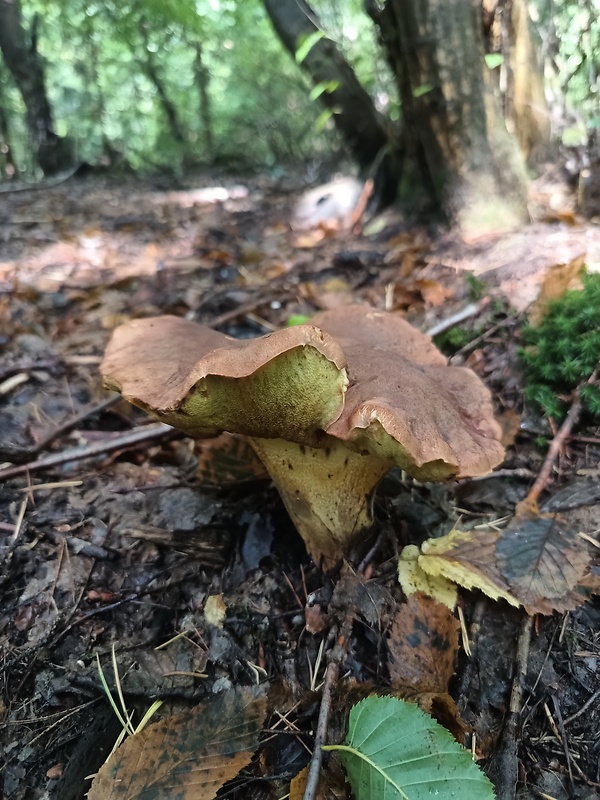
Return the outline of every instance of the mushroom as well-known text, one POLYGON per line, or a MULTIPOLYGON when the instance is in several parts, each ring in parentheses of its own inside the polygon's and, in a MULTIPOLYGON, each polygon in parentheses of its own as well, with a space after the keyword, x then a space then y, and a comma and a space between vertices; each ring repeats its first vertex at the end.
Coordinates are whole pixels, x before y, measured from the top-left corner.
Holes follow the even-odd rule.
POLYGON ((285 329, 255 339, 237 340, 195 323, 169 316, 134 321, 115 329, 100 368, 107 387, 119 391, 127 400, 194 437, 211 437, 225 430, 246 435, 266 467, 314 560, 330 568, 371 524, 371 495, 378 481, 394 464, 420 480, 441 480, 486 474, 502 460, 504 453, 488 390, 470 369, 450 367, 430 339, 398 316, 355 304, 315 315, 308 324, 285 329))

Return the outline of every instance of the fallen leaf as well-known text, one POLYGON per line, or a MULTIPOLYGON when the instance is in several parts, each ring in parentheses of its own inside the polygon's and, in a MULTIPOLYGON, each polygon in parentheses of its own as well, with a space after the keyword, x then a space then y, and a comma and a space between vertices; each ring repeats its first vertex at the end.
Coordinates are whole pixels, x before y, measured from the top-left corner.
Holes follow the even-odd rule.
POLYGON ((425 303, 434 306, 442 305, 447 299, 453 296, 454 291, 435 280, 429 279, 420 279, 413 282, 412 286, 419 291, 425 303))
POLYGON ((447 606, 419 592, 407 597, 407 602, 400 605, 394 617, 390 632, 388 643, 390 658, 388 663, 392 688, 408 687, 418 692, 440 693, 447 692, 450 679, 454 673, 454 666, 459 644, 459 623, 447 606))
POLYGON ((348 734, 344 745, 323 747, 337 752, 347 772, 350 785, 357 800, 372 800, 379 797, 388 800, 422 800, 435 796, 442 800, 458 797, 467 797, 471 800, 493 800, 494 792, 491 782, 474 763, 468 750, 456 743, 448 732, 415 705, 392 697, 371 696, 354 706, 350 713, 348 734))
MULTIPOLYGON (((327 763, 323 764, 321 768, 319 782, 315 796, 315 800, 342 800, 348 797, 345 776, 341 767, 338 762, 331 760, 327 763)), ((302 800, 305 791, 308 774, 308 765, 290 781, 290 785, 289 800, 302 800)))
POLYGON ((226 617, 227 607, 223 599, 222 593, 218 595, 211 595, 207 597, 204 606, 204 615, 207 622, 212 625, 218 628, 223 628, 223 623, 226 617))
POLYGON ((538 295, 529 313, 529 323, 535 326, 539 325, 545 314, 548 302, 560 298, 569 289, 583 289, 581 277, 585 264, 585 256, 581 254, 566 263, 560 263, 552 266, 544 276, 538 295))
POLYGON ((453 530, 445 536, 426 540, 421 546, 421 554, 418 560, 419 565, 429 576, 446 578, 467 589, 479 589, 495 600, 502 598, 515 607, 519 602, 511 593, 511 588, 500 572, 496 562, 495 547, 500 534, 495 531, 476 531, 462 532, 453 530))
POLYGON ((504 447, 507 448, 513 445, 520 431, 521 419, 520 415, 511 409, 504 409, 504 411, 496 416, 496 420, 500 424, 502 431, 501 442, 504 447))
POLYGON ((516 516, 502 532, 495 547, 498 566, 503 576, 510 585, 512 594, 523 604, 529 613, 551 614, 555 611, 562 612, 573 609, 589 599, 589 592, 593 591, 594 581, 585 580, 590 561, 590 554, 587 546, 575 529, 562 525, 556 515, 548 516, 516 516))
POLYGON ((417 592, 421 592, 448 607, 451 611, 455 608, 457 600, 457 588, 455 583, 440 576, 431 576, 421 567, 419 561, 422 554, 416 545, 409 545, 402 549, 398 565, 398 574, 399 582, 405 595, 409 597, 417 592))
POLYGON ((590 572, 590 556, 586 544, 577 531, 562 524, 556 516, 534 514, 530 512, 517 515, 503 531, 452 531, 443 537, 426 540, 419 551, 411 544, 402 551, 399 567, 399 580, 407 595, 419 590, 449 605, 433 579, 445 579, 468 589, 479 589, 493 599, 504 599, 513 606, 523 605, 528 614, 549 614, 573 609, 587 601, 592 595, 600 592, 600 577, 590 572))
POLYGON ((129 738, 111 756, 99 771, 88 794, 88 800, 144 800, 176 797, 180 800, 212 800, 220 788, 250 762, 258 742, 258 736, 266 711, 266 698, 254 691, 241 688, 213 696, 192 710, 170 716, 146 727, 139 733, 129 738))

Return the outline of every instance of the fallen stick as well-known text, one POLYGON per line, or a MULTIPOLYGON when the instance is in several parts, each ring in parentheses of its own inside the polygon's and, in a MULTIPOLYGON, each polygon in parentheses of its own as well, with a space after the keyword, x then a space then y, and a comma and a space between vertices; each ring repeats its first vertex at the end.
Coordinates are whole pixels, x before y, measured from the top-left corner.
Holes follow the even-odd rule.
POLYGON ((345 617, 335 645, 331 653, 330 659, 326 670, 322 690, 322 695, 317 726, 315 735, 313 751, 309 767, 303 800, 315 800, 317 790, 320 777, 323 754, 322 746, 326 741, 333 694, 337 685, 341 665, 344 660, 348 650, 354 617, 351 611, 345 617))
POLYGON ((425 331, 428 336, 433 337, 442 333, 460 323, 476 315, 488 305, 490 301, 487 297, 476 303, 471 303, 455 314, 439 322, 425 331))
POLYGON ((538 500, 540 495, 549 483, 553 467, 566 441, 569 437, 582 412, 581 389, 586 385, 594 383, 598 376, 598 369, 596 369, 589 378, 575 389, 571 406, 563 423, 550 443, 548 452, 537 478, 525 498, 517 505, 516 514, 538 513, 538 500))
MULTIPOLYGON (((63 435, 69 432, 82 422, 91 417, 109 408, 114 405, 121 399, 120 395, 116 394, 108 397, 93 406, 85 408, 77 414, 67 419, 56 427, 57 428, 33 446, 24 450, 18 454, 18 459, 15 457, 7 460, 23 462, 32 459, 40 453, 47 449, 50 444, 63 435)), ((0 457, 2 454, 2 450, 0 446, 0 457)))
POLYGON ((0 470, 0 481, 23 474, 97 456, 157 439, 170 435, 180 435, 178 431, 163 423, 157 423, 135 428, 128 432, 104 441, 70 448, 61 452, 47 456, 38 460, 0 470))
POLYGON ((533 617, 524 614, 521 624, 517 646, 516 663, 516 669, 511 692, 508 713, 498 751, 494 757, 496 780, 496 792, 497 800, 514 800, 518 777, 518 744, 521 739, 520 727, 522 714, 523 697, 527 672, 532 631, 533 617))

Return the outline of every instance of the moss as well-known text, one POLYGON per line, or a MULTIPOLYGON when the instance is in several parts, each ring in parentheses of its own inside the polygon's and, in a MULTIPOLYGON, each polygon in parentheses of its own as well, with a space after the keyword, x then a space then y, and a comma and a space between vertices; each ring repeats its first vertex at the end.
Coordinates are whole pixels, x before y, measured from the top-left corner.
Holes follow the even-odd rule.
POLYGON ((434 343, 444 354, 449 356, 453 355, 476 339, 482 332, 483 328, 479 327, 475 328, 471 328, 455 326, 434 337, 434 343))
MULTIPOLYGON (((524 346, 518 352, 525 371, 525 382, 524 395, 528 402, 549 417, 561 420, 568 410, 573 389, 587 380, 597 367, 600 360, 600 274, 585 275, 583 290, 565 292, 562 298, 549 303, 547 313, 538 326, 526 325, 522 332, 524 346)), ((600 390, 598 386, 584 385, 581 391, 581 397, 585 411, 593 418, 600 419, 600 390)))

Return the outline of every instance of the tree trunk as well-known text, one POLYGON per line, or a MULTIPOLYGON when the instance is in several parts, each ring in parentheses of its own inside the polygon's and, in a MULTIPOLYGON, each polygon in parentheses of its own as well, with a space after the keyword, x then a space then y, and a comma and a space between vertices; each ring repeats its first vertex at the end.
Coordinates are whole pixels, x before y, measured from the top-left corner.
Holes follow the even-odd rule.
POLYGON ((201 43, 196 42, 195 47, 195 56, 194 65, 195 79, 199 94, 199 111, 202 128, 202 133, 204 137, 204 144, 209 160, 213 159, 215 150, 212 121, 212 115, 210 95, 208 90, 209 86, 210 74, 203 60, 203 55, 201 43))
POLYGON ((144 72, 156 89, 159 100, 167 121, 169 129, 174 140, 183 144, 187 141, 175 105, 168 96, 165 86, 158 70, 151 51, 149 48, 149 42, 146 21, 142 19, 140 25, 140 30, 144 47, 144 59, 141 66, 144 72))
POLYGON ((4 95, 4 83, 3 79, 4 73, 0 68, 0 174, 3 179, 11 179, 15 177, 17 171, 11 147, 11 141, 10 130, 6 99, 4 95))
POLYGON ((488 51, 502 53, 504 61, 497 73, 501 75, 501 88, 504 99, 504 112, 508 127, 517 140, 525 159, 529 162, 539 162, 550 155, 551 143, 550 115, 545 95, 543 69, 536 46, 535 37, 525 0, 487 0, 489 20, 488 51))
MULTIPOLYGON (((383 119, 376 109, 371 99, 357 79, 354 72, 332 40, 323 35, 313 46, 302 61, 301 66, 309 76, 314 86, 331 82, 331 90, 321 92, 320 99, 333 113, 333 122, 347 144, 353 157, 364 172, 374 163, 380 151, 388 144, 388 133, 383 119)), ((263 0, 264 6, 276 32, 286 49, 295 57, 298 50, 307 39, 320 31, 315 14, 304 0, 263 0)))
POLYGON ((45 174, 52 175, 70 166, 72 162, 72 155, 69 141, 54 134, 51 108, 46 94, 42 61, 37 51, 34 31, 30 41, 22 24, 20 0, 0 0, 0 47, 5 63, 13 78, 22 96, 26 111, 26 119, 35 159, 45 174))
POLYGON ((449 219, 457 223, 464 232, 483 232, 509 228, 527 221, 525 173, 517 147, 507 132, 494 91, 489 70, 485 68, 481 8, 475 0, 388 0, 379 16, 381 38, 397 78, 402 104, 403 132, 408 162, 417 164, 422 184, 449 219))

